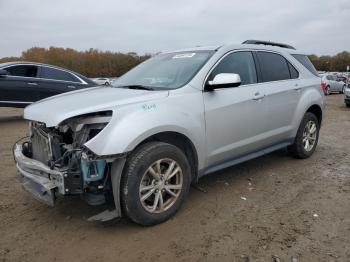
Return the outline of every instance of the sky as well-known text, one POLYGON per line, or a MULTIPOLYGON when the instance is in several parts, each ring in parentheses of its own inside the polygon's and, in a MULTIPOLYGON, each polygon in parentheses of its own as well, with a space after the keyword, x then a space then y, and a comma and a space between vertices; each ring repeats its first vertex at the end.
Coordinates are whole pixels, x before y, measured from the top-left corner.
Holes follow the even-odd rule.
POLYGON ((39 0, 0 0, 0 57, 13 56, 20 56, 21 52, 32 47, 48 47, 53 46, 86 50, 90 48, 95 48, 105 51, 122 52, 153 53, 197 46, 230 44, 240 43, 248 39, 268 40, 290 44, 310 54, 325 55, 332 55, 345 50, 350 51, 350 0, 295 0, 291 1, 269 0, 175 0, 170 1, 162 0, 61 0, 57 1, 39 0))

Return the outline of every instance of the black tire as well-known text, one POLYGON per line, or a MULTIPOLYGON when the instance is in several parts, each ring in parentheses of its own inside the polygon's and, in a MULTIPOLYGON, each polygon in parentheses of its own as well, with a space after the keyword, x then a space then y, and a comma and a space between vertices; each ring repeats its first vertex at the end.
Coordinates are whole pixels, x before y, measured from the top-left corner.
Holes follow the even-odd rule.
POLYGON ((319 122, 317 118, 313 113, 309 112, 307 112, 304 116, 301 122, 299 127, 293 144, 289 148, 290 153, 296 158, 303 159, 307 158, 311 156, 315 150, 317 146, 319 135, 320 126, 319 122), (312 149, 309 151, 306 150, 303 144, 303 136, 306 125, 311 121, 313 121, 316 125, 316 139, 312 149))
POLYGON ((345 92, 345 90, 346 86, 344 85, 341 92, 339 93, 344 94, 345 92))
POLYGON ((346 107, 350 107, 350 104, 346 104, 346 107))
POLYGON ((328 96, 330 93, 330 86, 326 86, 325 92, 325 96, 328 96))
POLYGON ((161 142, 151 142, 142 145, 134 151, 128 159, 122 176, 121 185, 121 196, 123 212, 135 223, 145 226, 155 225, 163 222, 167 220, 171 217, 178 211, 185 199, 189 191, 191 180, 191 169, 186 157, 180 149, 173 145, 161 142), (140 185, 145 173, 152 164, 161 159, 166 159, 175 160, 182 170, 182 188, 177 198, 169 208, 159 213, 152 213, 148 211, 144 207, 140 198, 140 185))

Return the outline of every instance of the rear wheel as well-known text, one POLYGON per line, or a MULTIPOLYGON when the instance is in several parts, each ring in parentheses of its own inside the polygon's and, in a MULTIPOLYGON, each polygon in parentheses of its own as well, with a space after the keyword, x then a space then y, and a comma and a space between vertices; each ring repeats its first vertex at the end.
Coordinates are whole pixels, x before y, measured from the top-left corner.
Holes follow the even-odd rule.
POLYGON ((346 107, 350 107, 350 104, 346 104, 346 107))
POLYGON ((303 159, 311 156, 315 150, 318 142, 319 132, 319 123, 317 117, 313 113, 307 112, 302 120, 297 132, 293 145, 289 148, 294 157, 303 159))
POLYGON ((129 218, 136 223, 147 226, 157 224, 167 220, 176 213, 187 196, 190 186, 190 167, 184 153, 178 148, 170 144, 159 142, 151 142, 141 146, 132 154, 127 163, 125 171, 122 177, 121 197, 124 211, 129 218))

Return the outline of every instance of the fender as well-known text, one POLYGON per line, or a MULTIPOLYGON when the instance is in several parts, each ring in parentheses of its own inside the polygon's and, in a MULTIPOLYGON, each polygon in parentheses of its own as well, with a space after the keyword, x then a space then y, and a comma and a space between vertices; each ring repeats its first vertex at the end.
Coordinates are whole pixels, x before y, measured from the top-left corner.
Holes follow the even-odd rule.
POLYGON ((292 125, 296 128, 293 129, 291 137, 294 138, 296 135, 300 124, 302 120, 302 119, 309 108, 314 105, 318 105, 321 109, 323 112, 324 106, 324 96, 321 89, 318 91, 314 88, 309 88, 307 87, 304 89, 294 114, 292 125))
POLYGON ((189 95, 184 95, 180 105, 178 95, 174 95, 166 99, 143 103, 139 103, 118 108, 114 113, 111 122, 96 136, 84 145, 99 156, 120 154, 132 151, 142 142, 149 137, 164 132, 177 132, 187 137, 193 144, 197 152, 199 169, 203 166, 205 161, 205 131, 204 110, 202 94, 199 90, 189 95))

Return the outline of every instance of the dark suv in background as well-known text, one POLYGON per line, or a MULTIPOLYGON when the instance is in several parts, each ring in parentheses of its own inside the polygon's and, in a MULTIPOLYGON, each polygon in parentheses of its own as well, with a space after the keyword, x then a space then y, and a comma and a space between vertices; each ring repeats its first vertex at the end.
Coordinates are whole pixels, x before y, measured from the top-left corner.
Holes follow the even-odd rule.
POLYGON ((45 98, 62 93, 84 88, 92 87, 97 85, 93 81, 86 77, 77 73, 61 68, 54 66, 43 64, 27 62, 9 62, 9 63, 0 63, 0 106, 7 107, 24 107, 32 103, 45 98))

